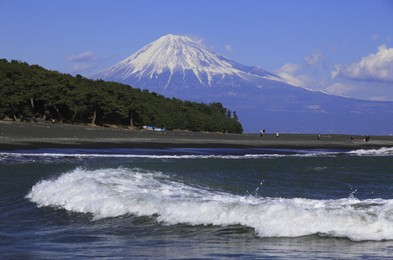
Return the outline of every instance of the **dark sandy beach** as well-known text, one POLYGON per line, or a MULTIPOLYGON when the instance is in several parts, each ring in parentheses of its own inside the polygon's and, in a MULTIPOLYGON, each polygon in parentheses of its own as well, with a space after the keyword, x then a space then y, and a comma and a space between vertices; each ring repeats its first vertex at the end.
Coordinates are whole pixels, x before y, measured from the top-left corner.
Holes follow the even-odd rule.
POLYGON ((175 130, 175 131, 156 132, 145 130, 132 130, 124 128, 116 128, 62 124, 42 123, 27 123, 0 121, 0 150, 6 150, 32 148, 65 148, 69 147, 80 148, 159 148, 182 147, 231 147, 236 148, 240 147, 271 148, 312 149, 371 149, 383 147, 393 147, 393 136, 371 136, 368 142, 363 141, 364 136, 353 136, 353 142, 350 135, 320 134, 320 141, 317 134, 287 134, 283 133, 277 138, 275 133, 267 134, 262 138, 259 134, 255 133, 251 134, 237 134, 205 133, 175 130))

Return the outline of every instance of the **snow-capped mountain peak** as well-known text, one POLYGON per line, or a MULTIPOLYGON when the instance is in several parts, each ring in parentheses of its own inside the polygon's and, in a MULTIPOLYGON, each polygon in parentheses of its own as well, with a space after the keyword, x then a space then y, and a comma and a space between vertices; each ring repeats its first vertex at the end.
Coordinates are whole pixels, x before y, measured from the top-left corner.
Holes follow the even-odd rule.
MULTIPOLYGON (((184 78, 195 77, 198 83, 205 86, 211 86, 212 78, 223 78, 231 75, 238 77, 245 78, 249 72, 245 72, 235 66, 240 65, 210 51, 206 49, 200 44, 189 37, 176 35, 168 34, 147 45, 119 63, 103 71, 96 76, 98 78, 109 79, 117 81, 126 82, 130 78, 143 79, 141 78, 155 79, 165 74, 166 78, 165 88, 169 85, 175 72, 179 74, 184 78)), ((265 75, 270 77, 273 75, 265 75)), ((164 79, 159 80, 164 82, 164 79)))
POLYGON ((393 133, 393 124, 386 124, 386 118, 391 118, 393 113, 393 102, 377 102, 357 100, 325 94, 318 91, 312 91, 289 84, 279 77, 258 67, 241 64, 208 50, 203 46, 189 37, 173 35, 166 35, 147 45, 122 61, 95 75, 92 78, 118 82, 164 95, 170 98, 177 98, 206 103, 213 102, 220 102, 225 106, 236 112, 246 131, 258 131, 267 127, 269 131, 286 132, 300 132, 317 133, 321 132, 360 133, 393 133))

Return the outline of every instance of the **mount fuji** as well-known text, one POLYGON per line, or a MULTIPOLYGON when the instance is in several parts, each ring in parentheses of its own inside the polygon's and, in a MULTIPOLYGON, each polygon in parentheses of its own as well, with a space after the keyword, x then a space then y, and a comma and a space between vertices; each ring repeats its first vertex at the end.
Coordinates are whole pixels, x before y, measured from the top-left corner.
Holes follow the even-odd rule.
POLYGON ((229 109, 236 112, 246 132, 255 132, 263 128, 276 132, 324 133, 377 134, 393 134, 393 128, 393 102, 382 102, 352 99, 309 90, 288 84, 281 78, 258 67, 243 65, 206 49, 199 43, 186 36, 166 35, 147 45, 122 61, 92 76, 92 78, 123 83, 171 97, 206 103, 213 102, 220 102, 229 109))

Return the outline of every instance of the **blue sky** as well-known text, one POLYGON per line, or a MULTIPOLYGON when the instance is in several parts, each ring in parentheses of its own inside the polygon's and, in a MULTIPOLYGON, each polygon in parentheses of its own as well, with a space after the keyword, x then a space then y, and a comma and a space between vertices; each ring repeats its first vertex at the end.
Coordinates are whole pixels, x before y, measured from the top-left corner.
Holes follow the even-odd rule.
POLYGON ((79 73, 86 76, 120 61, 147 44, 168 33, 190 36, 203 42, 204 46, 211 50, 243 64, 259 66, 282 77, 298 86, 356 98, 379 100, 393 100, 393 0, 387 0, 142 0, 98 0, 94 1, 72 0, 0 0, 0 58, 21 60, 33 64, 38 64, 46 68, 72 74, 79 73))

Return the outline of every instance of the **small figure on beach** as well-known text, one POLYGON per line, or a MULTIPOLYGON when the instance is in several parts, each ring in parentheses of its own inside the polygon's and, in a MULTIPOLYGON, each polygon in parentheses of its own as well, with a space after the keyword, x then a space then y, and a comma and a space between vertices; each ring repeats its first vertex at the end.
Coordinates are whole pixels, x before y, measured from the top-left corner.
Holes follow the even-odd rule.
POLYGON ((263 130, 260 130, 260 136, 263 137, 264 135, 263 130))
POLYGON ((276 136, 277 139, 279 137, 279 133, 277 131, 276 136))
POLYGON ((370 138, 370 136, 366 135, 364 138, 365 143, 366 142, 369 142, 370 138))
POLYGON ((317 140, 320 140, 321 139, 321 135, 319 134, 318 133, 317 140))
POLYGON ((351 141, 352 143, 354 139, 353 140, 353 136, 350 137, 351 141))

